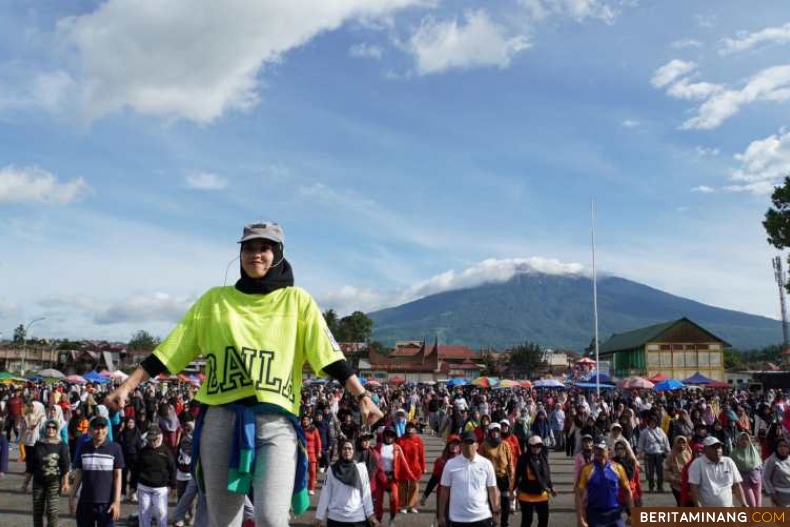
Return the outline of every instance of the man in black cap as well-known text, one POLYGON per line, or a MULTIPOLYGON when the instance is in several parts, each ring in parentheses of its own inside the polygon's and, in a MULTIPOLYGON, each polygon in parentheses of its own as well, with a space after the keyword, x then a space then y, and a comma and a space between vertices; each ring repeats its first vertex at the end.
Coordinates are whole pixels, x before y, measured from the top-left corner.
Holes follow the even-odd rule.
POLYGON ((75 463, 76 469, 69 504, 71 514, 76 516, 78 527, 112 527, 120 515, 121 497, 121 478, 124 462, 120 444, 107 441, 108 422, 105 417, 97 416, 90 422, 91 441, 84 445, 75 463), (77 492, 82 487, 78 504, 77 492))
POLYGON ((490 461, 477 453, 477 438, 473 431, 467 431, 462 436, 462 455, 449 459, 442 473, 439 495, 438 518, 439 527, 446 527, 448 518, 453 527, 486 527, 496 523, 497 516, 500 512, 500 500, 494 468, 490 461), (449 518, 445 516, 449 500, 449 518))

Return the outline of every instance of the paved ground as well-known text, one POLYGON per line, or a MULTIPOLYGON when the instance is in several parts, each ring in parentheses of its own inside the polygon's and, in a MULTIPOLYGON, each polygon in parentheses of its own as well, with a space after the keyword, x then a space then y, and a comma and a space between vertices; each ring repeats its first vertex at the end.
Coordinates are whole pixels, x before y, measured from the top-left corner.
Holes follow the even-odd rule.
MULTIPOLYGON (((23 480, 24 464, 12 461, 9 474, 0 481, 0 527, 13 527, 30 526, 32 522, 32 497, 30 493, 24 494, 19 490, 23 480)), ((552 476, 559 494, 551 503, 550 525, 568 527, 576 525, 576 520, 572 492, 572 462, 562 454, 551 453, 552 476)), ((435 503, 433 495, 419 514, 400 514, 397 522, 400 526, 417 527, 426 527, 432 524, 435 513, 435 503)), ((645 506, 670 506, 675 503, 670 493, 663 494, 646 494, 644 500, 645 506)), ((430 469, 434 459, 440 455, 443 445, 437 438, 424 437, 430 469)), ((290 523, 295 526, 314 525, 314 509, 318 497, 317 493, 313 498, 311 510, 290 523)), ((61 501, 61 525, 70 527, 75 525, 73 518, 68 518, 68 502, 64 497, 61 501)), ((136 505, 124 503, 122 519, 136 512, 136 505)), ((511 527, 519 527, 521 523, 521 514, 517 513, 511 520, 511 527)), ((14 449, 10 459, 15 460, 18 452, 14 449)), ((117 525, 133 525, 122 520, 117 525)), ((423 487, 428 478, 426 475, 423 479, 423 487)), ((171 501, 171 512, 175 503, 171 501)))

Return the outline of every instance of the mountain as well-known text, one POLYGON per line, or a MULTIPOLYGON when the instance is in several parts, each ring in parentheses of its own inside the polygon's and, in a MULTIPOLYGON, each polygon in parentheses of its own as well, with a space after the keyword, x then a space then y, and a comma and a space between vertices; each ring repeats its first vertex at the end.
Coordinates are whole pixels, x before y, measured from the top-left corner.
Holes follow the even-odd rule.
MULTIPOLYGON (((373 338, 391 346, 396 340, 432 338, 437 335, 441 343, 467 345, 474 348, 490 346, 502 350, 516 343, 528 340, 556 348, 566 348, 579 352, 592 342, 593 323, 592 282, 590 278, 575 274, 562 275, 527 272, 517 274, 507 281, 434 294, 403 305, 374 312, 368 315, 375 322, 373 338)), ((616 277, 605 277, 598 280, 599 335, 602 342, 616 332, 622 332, 686 316, 739 349, 757 348, 782 342, 781 322, 769 318, 715 307, 673 295, 636 282, 616 277)))

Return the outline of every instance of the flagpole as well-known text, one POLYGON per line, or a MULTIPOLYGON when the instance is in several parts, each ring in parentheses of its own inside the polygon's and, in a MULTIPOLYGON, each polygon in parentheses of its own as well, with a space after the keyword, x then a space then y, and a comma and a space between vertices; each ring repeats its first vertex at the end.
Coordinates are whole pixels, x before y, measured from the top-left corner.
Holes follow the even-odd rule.
POLYGON ((597 289, 597 278, 595 254, 595 205, 594 200, 591 200, 591 234, 592 256, 592 270, 593 292, 594 316, 594 338, 595 350, 596 372, 596 391, 598 400, 600 400, 600 374, 599 351, 598 320, 597 289))

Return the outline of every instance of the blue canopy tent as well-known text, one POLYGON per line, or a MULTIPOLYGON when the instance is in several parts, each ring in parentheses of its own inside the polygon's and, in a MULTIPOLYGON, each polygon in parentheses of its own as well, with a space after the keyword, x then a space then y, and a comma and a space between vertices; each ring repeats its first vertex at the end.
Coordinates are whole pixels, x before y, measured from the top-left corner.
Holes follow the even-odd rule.
POLYGON ((37 375, 33 374, 35 375, 30 375, 24 378, 27 380, 35 382, 39 382, 43 381, 43 378, 41 376, 37 375))
MULTIPOLYGON (((596 389, 597 387, 596 383, 584 382, 576 382, 572 385, 579 388, 588 389, 596 389)), ((617 386, 610 384, 606 384, 601 381, 600 386, 601 389, 613 389, 617 386)))
POLYGON ((672 391, 684 388, 685 384, 679 380, 673 379, 667 379, 656 384, 653 389, 655 391, 672 391))
POLYGON ((468 381, 464 378, 458 377, 448 380, 447 383, 446 383, 448 387, 453 387, 467 385, 468 381))
MULTIPOLYGON (((600 384, 613 384, 612 380, 610 375, 606 373, 601 373, 598 375, 600 384)), ((587 376, 583 379, 583 382, 596 383, 596 374, 592 373, 591 375, 587 376)))
POLYGON ((565 389, 565 385, 554 379, 542 379, 533 383, 533 387, 538 388, 556 388, 565 389))
POLYGON ((101 375, 95 371, 92 371, 82 376, 84 379, 89 382, 103 384, 109 382, 109 379, 101 375))
POLYGON ((693 376, 688 378, 683 381, 686 384, 698 384, 703 385, 710 384, 715 381, 709 378, 708 378, 697 372, 693 376))

